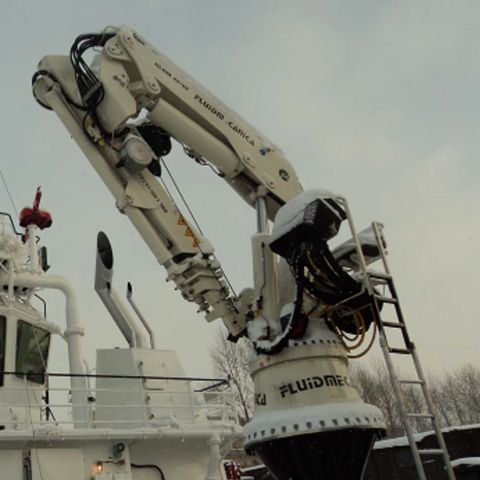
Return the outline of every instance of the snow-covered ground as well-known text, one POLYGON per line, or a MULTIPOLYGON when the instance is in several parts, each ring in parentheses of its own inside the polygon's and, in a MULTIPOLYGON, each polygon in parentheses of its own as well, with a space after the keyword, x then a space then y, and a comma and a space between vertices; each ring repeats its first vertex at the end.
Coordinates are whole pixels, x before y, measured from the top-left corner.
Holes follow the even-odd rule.
POLYGON ((480 457, 465 457, 467 458, 462 458, 454 460, 451 463, 453 468, 455 468, 461 466, 480 466, 480 457))
MULTIPOLYGON (((405 436, 378 441, 375 443, 374 448, 376 450, 396 447, 409 445, 408 438, 405 436)), ((480 424, 471 424, 469 425, 456 426, 450 427, 446 427, 442 429, 442 432, 445 433, 456 431, 476 429, 480 429, 480 424)), ((434 434, 434 430, 417 433, 413 435, 417 443, 421 441, 426 437, 434 434)))

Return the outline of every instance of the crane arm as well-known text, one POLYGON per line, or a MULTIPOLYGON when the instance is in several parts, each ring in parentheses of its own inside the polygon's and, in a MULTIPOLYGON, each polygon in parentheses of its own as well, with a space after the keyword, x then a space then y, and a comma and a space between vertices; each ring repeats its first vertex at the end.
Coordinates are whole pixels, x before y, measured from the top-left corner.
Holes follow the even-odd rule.
POLYGON ((237 299, 229 287, 209 241, 183 216, 162 184, 156 178, 161 172, 159 160, 171 150, 171 139, 178 141, 196 162, 211 164, 244 200, 254 206, 260 189, 265 200, 267 217, 272 219, 279 208, 302 189, 294 171, 281 152, 255 130, 131 29, 123 29, 79 36, 71 48, 70 56, 47 56, 41 61, 32 81, 35 98, 45 107, 54 110, 113 195, 119 210, 129 218, 185 298, 196 303, 209 321, 221 317, 232 335, 238 336, 245 328, 245 311, 252 298, 251 288, 237 299), (85 54, 91 48, 97 52, 90 64, 85 59, 85 54))
MULTIPOLYGON (((279 208, 303 189, 294 170, 281 151, 260 133, 151 45, 134 30, 123 28, 111 33, 84 35, 79 37, 73 46, 70 57, 47 56, 40 62, 39 71, 45 71, 60 84, 65 94, 70 98, 70 107, 80 106, 95 118, 104 135, 117 136, 131 120, 136 118, 144 110, 146 118, 184 146, 193 158, 211 163, 218 169, 220 174, 249 204, 254 205, 257 187, 264 186, 267 191, 267 212, 271 221, 279 208), (89 82, 81 81, 84 76, 82 55, 86 49, 82 41, 90 47, 102 47, 89 69, 94 78, 89 82)), ((45 76, 40 75, 35 80, 45 80, 45 76)), ((41 86, 36 93, 41 97, 41 86)))
POLYGON ((291 317, 300 318, 303 285, 310 285, 304 277, 302 265, 306 257, 313 258, 313 251, 305 254, 308 241, 320 249, 317 268, 321 264, 320 284, 330 277, 330 289, 309 287, 314 296, 333 303, 359 289, 358 283, 339 266, 326 247, 318 247, 319 230, 328 238, 345 216, 333 198, 321 192, 304 192, 294 170, 279 149, 130 28, 106 29, 103 33, 79 35, 73 44, 69 56, 47 56, 41 62, 33 80, 34 95, 42 105, 55 111, 114 196, 118 209, 130 219, 186 300, 197 303, 209 322, 221 316, 233 338, 245 332, 247 313, 259 320, 248 334, 251 339, 268 337, 266 352, 272 352, 271 337, 282 349, 289 330, 282 330, 278 319, 280 312, 275 253, 285 258, 296 273, 297 309, 291 317), (172 138, 180 143, 189 156, 202 164, 208 164, 248 203, 257 209, 259 229, 253 239, 254 289, 245 289, 237 298, 227 281, 210 243, 180 212, 162 183, 155 178, 161 175, 161 158, 170 152, 172 138), (277 219, 272 238, 268 232, 268 220, 277 219), (312 239, 306 233, 310 228, 310 217, 315 218, 312 239), (86 57, 90 50, 97 52, 88 63, 86 57))
POLYGON ((346 200, 323 189, 303 191, 294 171, 280 150, 131 29, 123 28, 79 36, 72 46, 70 56, 48 56, 43 59, 33 79, 34 94, 40 103, 55 111, 116 199, 118 209, 127 215, 186 299, 197 303, 209 321, 221 316, 233 337, 246 333, 256 353, 249 367, 255 386, 255 415, 245 428, 246 448, 255 452, 275 474, 283 478, 317 478, 320 472, 330 471, 335 478, 356 478, 361 474, 374 438, 384 427, 379 410, 363 403, 349 381, 346 348, 336 333, 343 331, 363 340, 370 324, 378 319, 372 305, 373 287, 366 280, 366 264, 379 258, 378 231, 372 245, 370 232, 362 232, 364 241, 355 232, 346 200), (209 242, 180 213, 162 184, 155 177, 161 174, 159 158, 169 153, 172 138, 180 143, 188 154, 199 163, 210 164, 237 193, 257 210, 257 232, 252 238, 255 289, 245 289, 238 299, 229 288, 209 242), (336 236, 342 223, 347 218, 354 238, 331 251, 328 242, 336 236), (85 59, 92 48, 97 52, 91 63, 85 59), (323 458, 318 452, 331 443, 332 447, 323 458), (353 462, 350 457, 352 448, 359 452, 353 462), (270 234, 268 221, 275 219, 270 234), (332 464, 332 452, 339 462, 332 464))

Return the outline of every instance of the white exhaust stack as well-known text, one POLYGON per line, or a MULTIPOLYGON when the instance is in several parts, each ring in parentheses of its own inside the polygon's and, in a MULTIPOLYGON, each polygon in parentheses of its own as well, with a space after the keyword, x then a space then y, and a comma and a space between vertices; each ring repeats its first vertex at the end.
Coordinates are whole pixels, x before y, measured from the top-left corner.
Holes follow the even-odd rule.
POLYGON ((112 287, 113 267, 113 253, 110 242, 107 236, 104 232, 99 232, 97 236, 97 250, 96 261, 95 284, 95 290, 101 299, 129 345, 131 347, 147 348, 147 342, 139 326, 129 313, 120 297, 112 287))

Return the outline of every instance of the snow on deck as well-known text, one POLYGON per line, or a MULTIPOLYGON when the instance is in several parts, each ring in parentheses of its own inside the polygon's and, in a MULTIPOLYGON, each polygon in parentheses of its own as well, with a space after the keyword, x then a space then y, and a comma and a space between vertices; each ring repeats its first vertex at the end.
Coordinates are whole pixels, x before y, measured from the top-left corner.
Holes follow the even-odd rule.
POLYGON ((460 466, 480 466, 480 457, 464 457, 466 458, 462 458, 451 461, 452 467, 454 468, 460 466))
MULTIPOLYGON (((376 450, 396 447, 405 446, 409 446, 408 437, 404 436, 378 441, 375 443, 374 448, 376 450)), ((458 431, 476 429, 480 429, 480 424, 473 424, 469 425, 466 425, 442 428, 442 433, 446 433, 454 431, 458 431)), ((418 443, 419 442, 428 436, 433 435, 436 433, 433 430, 414 434, 415 441, 418 443)), ((476 456, 471 458, 477 458, 476 456)))

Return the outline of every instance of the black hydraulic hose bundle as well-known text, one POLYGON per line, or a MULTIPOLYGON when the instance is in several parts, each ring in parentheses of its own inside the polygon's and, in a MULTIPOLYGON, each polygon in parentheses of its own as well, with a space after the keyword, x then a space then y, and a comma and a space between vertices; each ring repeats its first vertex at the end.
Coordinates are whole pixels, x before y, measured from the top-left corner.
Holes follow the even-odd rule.
POLYGON ((94 116, 97 108, 103 100, 105 94, 103 86, 84 58, 85 51, 95 47, 103 47, 107 41, 117 34, 115 33, 103 33, 99 34, 93 33, 80 35, 76 38, 70 50, 70 58, 75 75, 75 79, 84 105, 89 113, 94 116))

